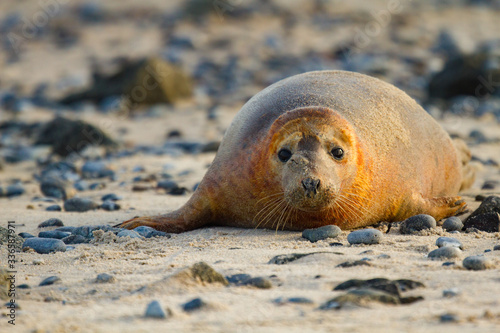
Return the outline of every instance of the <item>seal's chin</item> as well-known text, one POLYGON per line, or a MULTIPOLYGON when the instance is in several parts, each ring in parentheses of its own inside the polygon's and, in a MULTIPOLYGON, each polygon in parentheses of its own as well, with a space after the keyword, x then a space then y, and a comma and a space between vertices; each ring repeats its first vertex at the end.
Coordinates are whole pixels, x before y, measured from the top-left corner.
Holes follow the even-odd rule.
POLYGON ((325 211, 331 208, 333 204, 331 200, 324 198, 316 198, 312 199, 305 197, 300 199, 294 198, 296 200, 286 200, 289 205, 294 208, 301 211, 309 213, 315 213, 325 211))

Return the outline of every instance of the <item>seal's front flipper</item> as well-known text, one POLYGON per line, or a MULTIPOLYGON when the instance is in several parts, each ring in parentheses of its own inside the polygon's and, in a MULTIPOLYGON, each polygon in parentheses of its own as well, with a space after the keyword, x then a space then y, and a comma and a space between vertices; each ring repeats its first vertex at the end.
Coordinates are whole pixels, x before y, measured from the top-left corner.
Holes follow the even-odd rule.
POLYGON ((453 197, 437 197, 429 199, 424 199, 424 206, 426 211, 425 213, 430 215, 434 217, 438 221, 445 218, 456 215, 460 214, 466 210, 467 206, 466 202, 459 196, 453 197))
POLYGON ((175 233, 179 233, 192 230, 211 224, 213 217, 208 201, 203 199, 203 196, 197 195, 195 194, 184 206, 177 210, 167 214, 155 216, 150 216, 136 217, 121 223, 115 226, 127 229, 133 229, 140 226, 148 226, 160 231, 175 233))

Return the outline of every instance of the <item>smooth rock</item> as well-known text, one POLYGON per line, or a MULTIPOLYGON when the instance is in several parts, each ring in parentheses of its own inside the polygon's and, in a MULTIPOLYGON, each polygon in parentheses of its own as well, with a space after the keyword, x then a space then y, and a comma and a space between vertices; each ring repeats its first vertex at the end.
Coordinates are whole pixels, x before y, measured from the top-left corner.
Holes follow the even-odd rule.
POLYGON ((234 274, 236 275, 226 276, 227 281, 231 284, 240 285, 244 285, 252 278, 251 275, 247 274, 234 274))
POLYGON ((43 222, 38 225, 38 228, 53 227, 55 226, 60 227, 64 226, 63 222, 60 219, 56 218, 51 218, 43 222))
POLYGON ((457 322, 458 322, 458 318, 455 314, 447 313, 440 316, 440 322, 444 323, 457 322))
POLYGON ((73 231, 77 228, 73 226, 61 226, 63 227, 59 227, 53 230, 55 230, 64 232, 68 232, 73 233, 73 231))
POLYGON ((444 290, 443 291, 443 297, 449 298, 458 296, 461 293, 459 289, 457 288, 452 288, 444 290))
POLYGON ((449 232, 454 231, 458 231, 462 230, 463 226, 463 224, 459 217, 453 216, 448 218, 447 218, 442 225, 443 229, 449 232))
POLYGON ((460 257, 462 255, 462 251, 459 248, 450 246, 446 246, 434 250, 432 251, 428 254, 428 258, 433 259, 441 259, 439 260, 447 259, 451 259, 460 257))
POLYGON ((117 195, 113 193, 109 193, 101 197, 101 201, 105 202, 108 201, 117 201, 122 199, 122 197, 117 195))
POLYGON ((376 229, 364 229, 362 230, 357 230, 352 232, 348 235, 347 240, 350 244, 378 244, 382 241, 383 236, 382 232, 376 229))
POLYGON ((109 274, 105 273, 100 273, 102 274, 98 274, 95 281, 97 283, 112 283, 116 282, 116 278, 113 276, 109 274))
POLYGON ((81 172, 83 177, 87 179, 101 178, 108 177, 112 176, 114 173, 114 171, 110 170, 104 162, 98 161, 87 161, 82 167, 81 172))
POLYGON ((44 238, 32 237, 34 238, 29 238, 25 240, 22 246, 23 250, 27 248, 31 248, 38 253, 43 254, 47 254, 53 252, 66 252, 66 245, 62 241, 58 239, 44 238))
POLYGON ((149 318, 161 319, 165 319, 167 316, 166 312, 163 309, 160 303, 156 300, 154 300, 148 304, 145 312, 144 317, 149 318))
POLYGON ((80 235, 76 235, 72 234, 68 236, 62 239, 61 239, 65 244, 70 245, 81 244, 86 243, 90 242, 88 241, 90 240, 80 235))
POLYGON ((46 207, 46 209, 44 210, 49 211, 62 211, 62 209, 60 205, 53 205, 46 207))
POLYGON ((118 237, 126 237, 142 239, 143 237, 139 234, 133 230, 129 230, 125 229, 126 230, 122 230, 119 232, 117 234, 118 237))
POLYGON ((315 242, 329 238, 334 238, 338 236, 341 232, 341 230, 338 226, 332 225, 328 225, 326 226, 325 226, 313 229, 307 229, 303 231, 302 236, 302 237, 307 239, 312 242, 315 242))
POLYGON ((481 205, 469 216, 465 222, 467 223, 468 220, 478 215, 490 213, 495 213, 495 212, 500 214, 500 196, 489 196, 485 198, 482 201, 481 205))
POLYGON ((89 199, 85 198, 74 197, 74 198, 69 199, 64 202, 64 207, 65 211, 70 212, 85 212, 91 210, 97 209, 99 206, 98 204, 89 199))
POLYGON ((436 244, 439 248, 447 246, 451 246, 456 247, 462 250, 463 250, 463 244, 457 239, 450 237, 440 237, 436 240, 436 244))
POLYGON ((436 220, 432 216, 424 214, 420 214, 411 217, 405 220, 401 225, 400 230, 402 234, 411 234, 418 231, 435 228, 436 226, 436 220))
POLYGON ((122 209, 120 208, 122 207, 113 201, 109 200, 104 202, 103 203, 101 206, 102 209, 108 211, 114 211, 122 209))
POLYGON ((464 225, 465 230, 472 228, 483 231, 488 232, 500 232, 500 214, 496 212, 490 212, 492 213, 487 213, 476 215, 472 217, 468 217, 464 225))
POLYGON ((60 281, 61 279, 57 276, 52 276, 43 280, 39 285, 40 286, 44 286, 51 285, 55 283, 60 281))
POLYGON ((20 196, 20 195, 24 194, 25 190, 22 185, 16 184, 15 185, 11 185, 7 186, 6 192, 5 196, 8 197, 20 196))
POLYGON ((495 251, 500 251, 500 245, 495 245, 493 249, 495 251))
POLYGON ((68 194, 66 190, 66 186, 65 182, 59 179, 52 177, 43 179, 40 185, 40 189, 43 194, 47 197, 55 198, 65 200, 68 198, 68 194))
POLYGON ((201 298, 196 298, 182 305, 184 311, 189 312, 196 311, 194 310, 199 310, 207 305, 201 298))
POLYGON ((273 287, 272 283, 269 279, 262 277, 255 277, 250 279, 245 282, 245 285, 253 286, 257 288, 264 289, 268 289, 273 287))
POLYGON ((166 232, 159 231, 153 228, 146 226, 140 226, 135 228, 132 230, 136 232, 140 235, 146 238, 157 237, 166 237, 170 239, 171 235, 166 233, 166 232))
POLYGON ((39 232, 38 237, 41 238, 45 238, 62 239, 67 237, 71 235, 71 232, 66 232, 54 230, 50 231, 45 231, 39 232))
POLYGON ((19 232, 19 236, 23 238, 24 239, 31 238, 35 237, 35 236, 29 233, 25 232, 21 232, 20 234, 19 232))
POLYGON ((493 267, 494 265, 492 260, 484 256, 480 255, 475 255, 477 256, 470 256, 465 258, 462 263, 463 267, 469 270, 483 270, 488 269, 493 267))

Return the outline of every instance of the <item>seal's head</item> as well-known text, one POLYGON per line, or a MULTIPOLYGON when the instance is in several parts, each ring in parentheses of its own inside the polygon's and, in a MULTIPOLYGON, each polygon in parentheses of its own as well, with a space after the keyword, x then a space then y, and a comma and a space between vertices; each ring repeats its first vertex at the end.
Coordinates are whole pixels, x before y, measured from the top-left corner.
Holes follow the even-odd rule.
POLYGON ((358 139, 351 125, 338 113, 328 108, 320 107, 306 107, 292 110, 284 114, 273 123, 270 132, 271 137, 268 160, 273 166, 272 170, 278 170, 276 176, 281 184, 285 201, 290 207, 309 213, 319 212, 331 209, 350 193, 355 181, 361 157, 358 147, 358 139))

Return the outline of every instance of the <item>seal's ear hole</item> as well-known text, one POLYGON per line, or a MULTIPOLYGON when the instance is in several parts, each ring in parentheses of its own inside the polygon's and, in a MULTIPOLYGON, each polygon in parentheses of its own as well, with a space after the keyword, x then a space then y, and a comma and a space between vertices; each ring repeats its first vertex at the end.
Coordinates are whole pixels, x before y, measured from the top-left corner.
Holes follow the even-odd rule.
POLYGON ((278 157, 282 162, 286 162, 291 158, 292 154, 292 153, 289 149, 283 148, 281 149, 280 149, 278 153, 278 157))
POLYGON ((343 149, 339 147, 332 149, 331 152, 332 156, 337 160, 341 160, 344 157, 345 153, 343 149))

